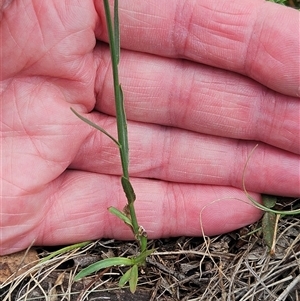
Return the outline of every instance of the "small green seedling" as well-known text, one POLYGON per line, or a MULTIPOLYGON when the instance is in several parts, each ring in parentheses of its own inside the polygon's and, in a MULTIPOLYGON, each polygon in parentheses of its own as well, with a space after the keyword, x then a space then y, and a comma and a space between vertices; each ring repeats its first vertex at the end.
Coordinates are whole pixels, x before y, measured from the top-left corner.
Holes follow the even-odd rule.
POLYGON ((109 212, 121 219, 124 223, 130 227, 134 235, 135 239, 139 242, 140 250, 139 254, 131 258, 117 257, 105 259, 95 263, 82 270, 75 276, 74 280, 76 281, 86 276, 105 268, 116 266, 127 266, 129 268, 120 279, 119 285, 122 287, 128 283, 130 288, 131 292, 135 292, 138 280, 138 267, 146 264, 146 257, 150 255, 154 250, 147 250, 147 234, 143 227, 138 224, 134 204, 136 197, 131 183, 129 177, 128 167, 129 163, 129 150, 128 143, 127 124, 124 105, 122 88, 119 83, 118 68, 120 57, 119 17, 118 16, 118 0, 114 0, 114 22, 112 25, 112 21, 108 0, 103 0, 104 4, 106 20, 108 30, 110 50, 112 63, 112 67, 114 87, 115 101, 117 124, 118 139, 116 139, 103 129, 91 121, 81 115, 72 108, 73 113, 86 123, 105 134, 116 144, 119 149, 123 174, 121 178, 121 184, 127 199, 127 204, 123 211, 113 207, 109 207, 109 212))

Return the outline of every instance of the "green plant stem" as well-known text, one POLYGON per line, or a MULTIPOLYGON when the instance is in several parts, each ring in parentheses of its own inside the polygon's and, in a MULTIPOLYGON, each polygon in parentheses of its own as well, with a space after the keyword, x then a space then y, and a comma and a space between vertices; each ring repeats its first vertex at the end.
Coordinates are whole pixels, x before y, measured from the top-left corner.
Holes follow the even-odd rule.
MULTIPOLYGON (((129 161, 128 156, 129 151, 128 144, 127 127, 126 118, 123 100, 123 95, 121 87, 119 83, 118 65, 119 61, 120 54, 119 43, 115 42, 119 38, 115 36, 114 31, 118 26, 118 17, 115 15, 116 20, 115 24, 115 28, 113 29, 110 11, 108 0, 104 0, 104 4, 106 17, 107 29, 108 29, 109 41, 112 64, 113 77, 115 98, 115 103, 117 119, 117 123, 118 141, 120 145, 120 153, 122 165, 123 172, 123 176, 128 179, 129 179, 128 165, 129 161)), ((115 0, 115 7, 118 7, 118 2, 119 1, 115 0)), ((117 10, 115 8, 115 13, 116 15, 117 10)), ((117 34, 119 32, 117 29, 117 34)))
POLYGON ((147 241, 147 236, 139 234, 141 233, 138 223, 134 206, 135 194, 129 179, 129 173, 128 169, 129 163, 129 158, 128 135, 126 117, 124 106, 123 93, 119 81, 118 67, 120 56, 119 22, 118 11, 118 0, 115 0, 114 5, 114 28, 112 23, 110 10, 108 0, 103 0, 104 4, 109 41, 112 64, 113 80, 114 84, 115 102, 117 121, 117 125, 119 149, 122 165, 123 174, 121 182, 128 201, 128 209, 131 217, 132 227, 135 237, 139 241, 142 253, 146 249, 147 241))

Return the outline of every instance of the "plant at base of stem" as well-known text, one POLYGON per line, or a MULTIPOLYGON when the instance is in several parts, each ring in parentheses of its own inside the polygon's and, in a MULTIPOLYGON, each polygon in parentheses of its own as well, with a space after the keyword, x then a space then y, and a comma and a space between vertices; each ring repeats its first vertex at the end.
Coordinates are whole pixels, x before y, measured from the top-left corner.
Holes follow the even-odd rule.
POLYGON ((121 278, 119 284, 122 288, 128 281, 131 292, 135 292, 138 279, 138 267, 146 264, 146 257, 150 255, 154 250, 147 250, 147 234, 141 225, 139 226, 136 215, 134 204, 136 197, 132 186, 129 177, 128 167, 129 163, 129 153, 128 142, 127 125, 123 97, 123 93, 119 82, 118 67, 120 56, 119 18, 118 15, 118 0, 114 0, 114 25, 112 22, 108 0, 103 0, 104 4, 106 20, 109 38, 110 51, 111 55, 113 76, 117 124, 118 139, 114 138, 102 128, 86 118, 82 116, 72 108, 73 113, 85 122, 103 133, 115 142, 119 149, 123 174, 121 178, 121 183, 127 199, 127 204, 122 212, 114 207, 109 207, 109 212, 120 218, 123 222, 131 228, 135 238, 139 243, 140 249, 140 253, 132 258, 117 257, 104 259, 89 266, 81 271, 74 277, 74 282, 92 273, 105 268, 115 266, 127 266, 131 267, 127 271, 121 278))

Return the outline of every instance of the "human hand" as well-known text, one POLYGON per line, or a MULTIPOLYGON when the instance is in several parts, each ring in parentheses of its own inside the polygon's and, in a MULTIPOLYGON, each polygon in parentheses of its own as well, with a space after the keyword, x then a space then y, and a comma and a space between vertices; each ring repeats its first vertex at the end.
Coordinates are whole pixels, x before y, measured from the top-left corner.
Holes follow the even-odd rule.
MULTIPOLYGON (((197 1, 190 5, 186 2, 155 0, 134 2, 129 0, 120 2, 121 42, 122 47, 120 73, 128 120, 131 180, 137 195, 136 208, 139 221, 147 231, 150 238, 185 235, 190 236, 201 235, 201 223, 206 234, 213 235, 230 231, 254 222, 262 213, 251 205, 242 188, 243 171, 249 154, 258 141, 259 145, 253 154, 245 172, 246 187, 257 201, 262 193, 293 196, 300 196, 299 174, 300 162, 299 111, 299 41, 290 28, 299 28, 299 12, 260 0, 242 1, 197 1)), ((109 206, 123 208, 126 202, 120 183, 120 162, 117 148, 108 138, 85 124, 71 112, 70 106, 115 135, 113 89, 104 13, 101 1, 21 1, 15 0, 2 6, 1 97, 1 145, 2 149, 0 233, 0 254, 11 253, 25 248, 32 244, 41 245, 65 244, 103 237, 131 239, 132 235, 127 226, 106 211, 109 206)))

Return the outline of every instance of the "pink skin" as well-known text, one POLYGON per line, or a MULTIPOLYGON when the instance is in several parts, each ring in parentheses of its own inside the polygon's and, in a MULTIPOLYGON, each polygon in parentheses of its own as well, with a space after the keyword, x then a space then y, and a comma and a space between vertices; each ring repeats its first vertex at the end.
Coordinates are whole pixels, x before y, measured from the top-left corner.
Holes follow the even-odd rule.
MULTIPOLYGON (((224 233, 254 222, 261 216, 261 212, 252 206, 242 190, 242 176, 247 157, 255 145, 260 143, 251 158, 245 174, 247 188, 256 200, 260 200, 260 193, 300 196, 299 174, 300 168, 299 36, 290 28, 299 28, 299 12, 260 0, 204 1, 159 0, 139 1, 120 1, 121 38, 122 50, 120 73, 126 104, 130 145, 130 174, 137 196, 136 208, 139 220, 152 238, 186 235, 202 235, 201 224, 205 233, 209 235, 224 233)), ((106 44, 107 38, 102 1, 81 0, 67 1, 14 0, 0 2, 2 8, 1 33, 1 166, 0 254, 11 253, 26 248, 31 244, 42 245, 66 244, 103 237, 113 237, 119 239, 132 239, 132 234, 124 224, 107 212, 107 207, 112 205, 122 209, 126 201, 120 185, 120 162, 117 148, 108 138, 80 121, 70 110, 71 106, 115 135, 114 107, 109 52, 106 44)))

